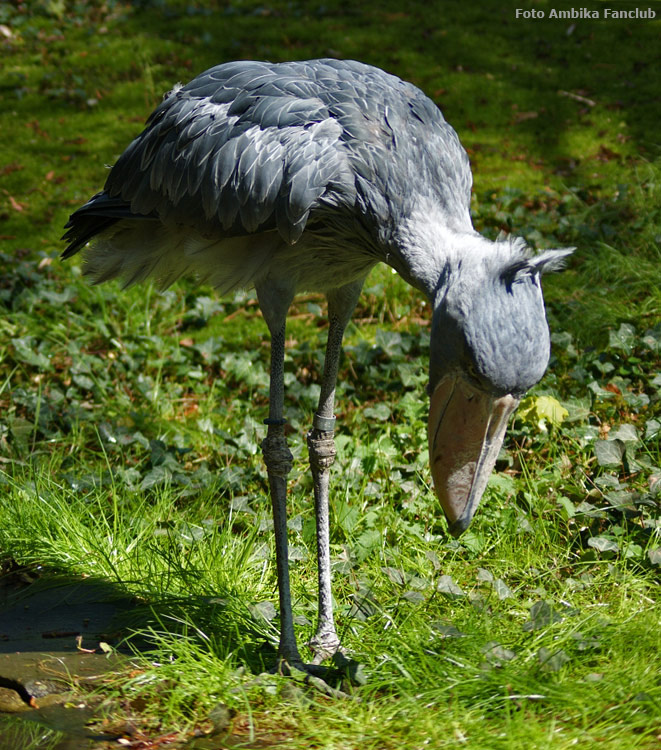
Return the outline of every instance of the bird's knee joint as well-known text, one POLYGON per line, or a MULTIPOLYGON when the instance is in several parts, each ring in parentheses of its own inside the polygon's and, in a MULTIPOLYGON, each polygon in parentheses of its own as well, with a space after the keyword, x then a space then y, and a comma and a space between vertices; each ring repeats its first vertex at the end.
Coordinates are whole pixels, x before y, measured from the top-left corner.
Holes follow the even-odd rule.
POLYGON ((292 469, 293 460, 293 456, 288 447, 286 439, 284 435, 267 435, 261 443, 262 452, 268 473, 278 476, 286 477, 292 469))
POLYGON ((336 455, 336 451, 333 432, 323 432, 315 428, 307 434, 307 439, 309 454, 309 458, 311 466, 319 470, 326 470, 330 468, 334 462, 336 455))

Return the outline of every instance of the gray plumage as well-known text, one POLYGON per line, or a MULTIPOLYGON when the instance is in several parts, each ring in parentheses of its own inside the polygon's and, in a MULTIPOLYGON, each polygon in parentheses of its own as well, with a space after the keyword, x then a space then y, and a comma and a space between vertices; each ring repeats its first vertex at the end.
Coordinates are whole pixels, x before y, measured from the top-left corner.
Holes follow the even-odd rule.
POLYGON ((185 86, 173 89, 150 117, 144 132, 128 147, 112 169, 104 189, 71 218, 66 257, 78 250, 104 221, 148 216, 157 225, 144 228, 125 223, 112 225, 122 238, 88 255, 88 272, 99 281, 119 275, 132 282, 151 274, 166 285, 185 272, 208 278, 211 258, 218 258, 218 267, 209 279, 224 293, 257 280, 284 245, 293 246, 306 235, 298 253, 284 251, 290 264, 295 255, 303 256, 294 265, 297 291, 326 291, 329 276, 305 257, 330 244, 364 275, 372 265, 398 253, 397 225, 414 210, 418 197, 431 198, 447 217, 448 223, 470 228, 469 208, 471 181, 468 159, 452 128, 445 122, 438 108, 414 86, 369 66, 354 62, 324 60, 301 63, 270 64, 255 62, 230 63, 210 69, 185 86), (238 243, 228 243, 229 262, 223 262, 222 240, 263 233, 267 244, 253 273, 234 271, 233 253, 238 243), (164 244, 161 226, 166 227, 170 239, 164 244), (122 254, 120 244, 132 249, 122 254))
POLYGON ((65 258, 86 246, 85 271, 96 283, 120 276, 128 284, 154 277, 162 287, 191 272, 223 293, 253 285, 273 340, 268 428, 263 447, 273 502, 281 614, 280 656, 289 663, 302 664, 294 634, 287 563, 286 478, 292 464, 283 429, 285 318, 293 296, 303 290, 325 292, 329 305, 329 334, 319 405, 308 437, 318 524, 320 608, 317 633, 312 644, 318 661, 339 648, 331 605, 328 515, 328 470, 333 459, 333 404, 342 337, 368 272, 378 261, 387 263, 428 298, 432 306, 429 442, 434 485, 454 535, 463 532, 472 518, 500 449, 508 419, 522 394, 543 376, 549 357, 549 335, 540 283, 541 272, 557 269, 571 250, 549 250, 534 256, 521 240, 488 241, 473 229, 469 211, 472 179, 468 159, 455 133, 434 103, 412 84, 359 62, 326 59, 276 64, 244 61, 218 65, 169 93, 111 170, 103 190, 72 215, 67 225, 65 258))

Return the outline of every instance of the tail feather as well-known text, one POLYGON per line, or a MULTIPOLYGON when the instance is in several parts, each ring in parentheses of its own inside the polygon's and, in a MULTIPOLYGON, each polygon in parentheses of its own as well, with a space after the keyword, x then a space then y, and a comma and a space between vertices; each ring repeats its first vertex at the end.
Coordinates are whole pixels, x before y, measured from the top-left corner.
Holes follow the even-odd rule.
POLYGON ((89 201, 71 215, 65 227, 68 231, 61 238, 69 243, 62 254, 62 258, 66 259, 74 255, 96 236, 105 232, 119 220, 131 218, 145 220, 156 219, 156 215, 137 216, 132 212, 128 203, 120 198, 113 198, 103 191, 93 196, 89 201))
POLYGON ((269 271, 275 252, 283 243, 276 231, 231 237, 203 235, 199 230, 175 224, 166 225, 155 215, 136 215, 125 201, 101 191, 73 214, 64 228, 68 230, 62 238, 70 243, 62 254, 62 258, 69 258, 85 247, 83 272, 97 284, 119 277, 126 287, 153 278, 160 288, 166 288, 184 275, 194 275, 217 288, 221 295, 251 286, 269 271))

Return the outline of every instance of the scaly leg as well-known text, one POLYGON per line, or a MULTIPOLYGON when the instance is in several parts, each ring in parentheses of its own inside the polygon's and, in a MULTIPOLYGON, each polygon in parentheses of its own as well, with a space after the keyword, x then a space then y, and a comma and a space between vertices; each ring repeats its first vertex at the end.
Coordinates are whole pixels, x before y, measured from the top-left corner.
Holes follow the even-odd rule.
POLYGON ((270 288, 258 289, 258 297, 263 314, 271 333, 271 350, 269 411, 267 434, 261 445, 269 481, 276 547, 276 559, 281 625, 279 651, 280 658, 290 664, 300 665, 302 661, 298 650, 294 632, 289 575, 287 523, 287 476, 291 470, 293 457, 288 448, 284 430, 286 422, 283 416, 284 396, 285 321, 292 295, 286 291, 270 288))
POLYGON ((334 624, 331 582, 329 511, 329 470, 335 458, 334 428, 335 418, 333 414, 336 384, 344 332, 353 312, 363 284, 362 280, 328 293, 329 330, 319 404, 313 420, 313 427, 307 436, 310 462, 314 485, 317 539, 319 604, 317 630, 309 645, 315 653, 313 663, 318 664, 335 653, 341 646, 334 624))

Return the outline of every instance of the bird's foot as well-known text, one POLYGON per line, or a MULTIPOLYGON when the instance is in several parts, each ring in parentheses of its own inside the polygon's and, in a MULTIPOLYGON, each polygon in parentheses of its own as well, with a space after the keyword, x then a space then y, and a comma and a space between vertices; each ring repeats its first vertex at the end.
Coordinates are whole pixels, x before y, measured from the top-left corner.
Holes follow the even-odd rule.
POLYGON ((366 682, 362 665, 348 658, 338 649, 333 656, 332 665, 326 666, 304 663, 298 654, 293 658, 286 659, 281 657, 276 666, 267 673, 262 673, 249 683, 243 685, 242 689, 252 685, 264 685, 273 686, 274 674, 291 678, 291 687, 285 689, 286 694, 293 698, 298 698, 302 696, 301 687, 310 688, 326 696, 337 698, 348 698, 359 701, 361 699, 353 694, 353 686, 362 686, 366 682))
MULTIPOLYGON (((260 674, 240 688, 235 688, 232 692, 246 691, 245 689, 254 686, 262 686, 269 690, 275 689, 276 685, 274 681, 276 675, 285 676, 291 681, 282 686, 282 694, 285 699, 300 702, 304 695, 303 688, 310 689, 329 697, 338 698, 351 698, 355 700, 359 700, 343 689, 345 683, 344 674, 335 668, 311 664, 306 664, 300 660, 290 660, 280 659, 277 665, 269 671, 260 674)), ((351 688, 351 682, 347 686, 351 688)))
POLYGON ((311 666, 317 669, 324 661, 331 659, 331 665, 327 669, 340 676, 343 683, 352 686, 360 686, 365 684, 367 680, 363 665, 349 656, 347 650, 342 646, 335 630, 319 632, 308 642, 308 646, 314 654, 311 666))
POLYGON ((341 684, 344 676, 338 668, 322 666, 318 664, 309 664, 299 661, 281 659, 276 668, 276 673, 290 677, 297 683, 311 688, 327 696, 338 698, 346 698, 351 697, 348 693, 337 687, 333 687, 333 684, 341 684))

